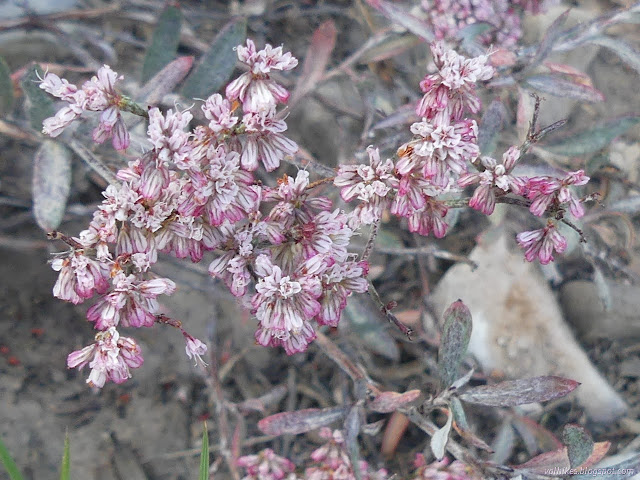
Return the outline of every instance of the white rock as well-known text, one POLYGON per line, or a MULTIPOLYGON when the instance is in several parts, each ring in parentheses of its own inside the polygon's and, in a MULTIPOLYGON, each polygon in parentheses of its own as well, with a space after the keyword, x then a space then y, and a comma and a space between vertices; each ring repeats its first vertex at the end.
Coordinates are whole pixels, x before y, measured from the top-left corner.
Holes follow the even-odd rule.
POLYGON ((485 236, 469 257, 479 265, 474 272, 467 264, 459 264, 452 267, 440 281, 430 299, 438 313, 442 313, 451 303, 459 298, 467 305, 473 315, 473 330, 469 350, 487 373, 494 371, 502 372, 510 378, 523 378, 544 375, 560 375, 582 383, 573 394, 595 422, 608 422, 622 415, 627 409, 625 402, 600 374, 577 343, 564 321, 556 298, 536 266, 525 261, 521 252, 510 253, 506 236, 503 232, 494 232, 485 236))

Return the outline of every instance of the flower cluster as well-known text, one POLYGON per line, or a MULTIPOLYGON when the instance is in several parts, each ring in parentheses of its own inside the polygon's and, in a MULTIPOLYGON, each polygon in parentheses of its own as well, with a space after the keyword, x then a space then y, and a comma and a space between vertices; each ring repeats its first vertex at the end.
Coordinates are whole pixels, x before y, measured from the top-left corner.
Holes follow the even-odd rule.
POLYGON ((116 81, 122 78, 108 66, 104 65, 92 79, 86 82, 79 90, 77 86, 49 72, 39 86, 48 93, 70 104, 59 110, 55 116, 44 120, 43 125, 43 133, 55 137, 61 134, 64 129, 75 120, 81 116, 84 111, 92 111, 101 112, 99 124, 93 131, 93 138, 95 142, 102 143, 111 137, 113 146, 117 150, 126 150, 129 145, 129 134, 121 114, 121 109, 125 100, 115 89, 116 81))
MULTIPOLYGON (((289 355, 304 350, 315 337, 316 325, 337 325, 350 293, 367 291, 368 263, 356 260, 347 250, 353 231, 344 212, 333 208, 329 198, 312 195, 308 171, 299 171, 295 178, 285 175, 271 188, 253 178, 260 162, 268 172, 276 169, 284 158, 297 152, 297 144, 284 136, 287 124, 278 117, 277 106, 287 101, 290 93, 269 76, 273 70, 289 70, 298 64, 293 56, 269 45, 259 52, 251 40, 237 48, 238 57, 250 69, 228 85, 225 97, 216 93, 207 98, 201 107, 208 124, 189 128, 194 116, 189 111, 148 109, 149 123, 147 133, 150 149, 117 172, 118 184, 109 185, 88 229, 73 238, 64 238, 71 248, 53 261, 53 268, 60 273, 53 292, 56 297, 77 304, 97 296, 86 317, 98 331, 95 344, 69 356, 68 366, 81 368, 88 363, 92 370, 88 383, 101 387, 107 379, 119 382, 143 362, 139 349, 118 341, 120 327, 140 328, 162 323, 180 328, 186 341, 186 354, 200 363, 207 346, 183 330, 181 323, 161 314, 157 297, 174 293, 176 286, 170 279, 157 277, 151 270, 161 252, 199 262, 209 250, 215 252, 208 271, 213 277, 220 278, 236 297, 248 297, 258 321, 256 341, 264 346, 282 346, 289 355), (136 352, 135 362, 125 353, 131 350, 136 352)), ((46 75, 40 87, 72 104, 66 110, 98 109, 98 104, 118 115, 119 96, 113 88, 117 75, 107 66, 80 90, 52 74, 46 75)), ((65 112, 45 121, 44 133, 57 134, 73 119, 65 112)), ((100 131, 107 129, 101 117, 100 131)))
MULTIPOLYGON (((547 212, 557 218, 567 208, 576 218, 584 214, 583 206, 571 189, 589 181, 582 171, 568 173, 564 178, 515 176, 513 170, 522 153, 514 146, 505 153, 501 163, 490 157, 479 158, 476 121, 465 116, 481 110, 476 85, 494 75, 486 55, 466 59, 439 41, 431 46, 437 72, 426 76, 420 85, 424 95, 415 109, 421 120, 410 126, 413 137, 398 149, 394 158, 383 159, 376 148, 368 147, 368 164, 339 166, 335 177, 311 184, 308 172, 301 170, 294 177, 284 174, 272 187, 253 177, 260 164, 270 173, 299 147, 285 136, 287 126, 276 108, 289 99, 289 92, 272 78, 272 72, 291 70, 298 61, 280 47, 259 49, 251 40, 237 48, 238 57, 249 69, 228 85, 224 96, 215 92, 201 104, 206 124, 192 127, 193 116, 189 110, 148 108, 148 151, 117 172, 117 183, 108 186, 88 228, 73 238, 62 236, 70 248, 53 259, 52 266, 59 274, 53 295, 75 305, 96 297, 86 316, 98 331, 95 344, 68 356, 69 367, 91 366, 88 383, 101 387, 106 380, 122 381, 143 362, 135 341, 118 335, 117 327, 139 328, 161 323, 179 328, 185 338, 187 355, 201 363, 207 347, 184 330, 181 323, 162 314, 157 298, 175 293, 175 282, 151 272, 160 252, 199 262, 210 252, 209 274, 224 283, 232 294, 251 306, 257 322, 255 341, 262 346, 283 347, 288 355, 304 351, 315 338, 317 326, 337 326, 350 294, 368 291, 368 263, 348 251, 351 238, 362 225, 377 224, 386 210, 406 221, 410 231, 442 238, 447 232, 447 204, 440 195, 458 193, 466 186, 478 184, 468 205, 490 215, 499 196, 510 194, 523 197, 537 217, 547 212), (333 206, 330 198, 315 194, 314 187, 332 180, 345 202, 359 202, 349 214, 333 206)), ((117 74, 106 66, 80 89, 53 74, 46 74, 40 87, 70 104, 44 123, 44 132, 56 136, 85 110, 103 112, 93 138, 99 142, 112 135, 115 148, 126 148, 129 139, 119 110, 145 111, 114 90, 117 74)), ((544 229, 520 234, 517 241, 526 249, 525 258, 549 262, 553 250, 560 252, 567 246, 551 221, 544 229)))
POLYGON ((439 238, 445 235, 447 228, 444 218, 448 209, 436 196, 455 188, 455 179, 467 172, 468 165, 476 160, 479 154, 477 143, 477 125, 475 120, 463 117, 466 112, 476 113, 481 105, 475 91, 476 82, 489 79, 493 74, 493 68, 487 65, 487 55, 468 59, 447 48, 443 42, 435 42, 431 47, 437 72, 424 78, 420 85, 424 94, 415 111, 423 119, 410 127, 414 139, 398 148, 396 162, 390 159, 382 161, 378 149, 368 148, 369 164, 341 166, 333 183, 341 189, 341 196, 346 202, 356 199, 360 201, 353 214, 352 227, 377 222, 386 208, 393 214, 407 219, 410 231, 425 235, 432 233, 439 238))
POLYGON ((237 465, 245 469, 247 474, 242 480, 281 480, 286 478, 288 480, 295 480, 299 478, 294 474, 295 466, 291 461, 286 458, 279 456, 270 449, 265 449, 257 454, 240 457, 237 461, 237 465))
POLYGON ((481 23, 489 26, 489 31, 479 35, 479 40, 485 45, 491 45, 509 48, 515 47, 522 35, 520 11, 515 6, 519 5, 523 11, 536 14, 540 13, 548 7, 549 2, 538 0, 516 0, 512 1, 502 0, 422 0, 421 5, 434 32, 437 39, 454 39, 465 28, 476 23, 481 23))
POLYGON ((456 460, 452 462, 446 457, 439 461, 435 461, 431 464, 427 464, 423 454, 417 454, 414 463, 416 470, 412 480, 479 480, 479 477, 466 465, 463 462, 456 460))

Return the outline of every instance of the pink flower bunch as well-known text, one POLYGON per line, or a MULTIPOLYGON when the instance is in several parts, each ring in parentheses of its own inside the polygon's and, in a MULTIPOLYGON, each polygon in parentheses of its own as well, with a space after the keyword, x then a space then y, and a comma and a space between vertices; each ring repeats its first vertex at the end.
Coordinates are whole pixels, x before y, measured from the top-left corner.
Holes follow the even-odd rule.
POLYGON ((121 77, 108 66, 104 65, 91 80, 85 82, 81 89, 52 73, 47 73, 39 86, 48 93, 70 104, 63 108, 53 117, 45 119, 43 123, 43 133, 53 137, 60 135, 65 128, 80 116, 85 111, 92 111, 101 112, 99 124, 93 131, 93 138, 95 142, 102 143, 111 137, 113 146, 117 150, 127 150, 130 141, 128 132, 120 111, 121 111, 123 98, 115 89, 115 84, 121 77))
POLYGON ((421 6, 427 17, 428 22, 433 28, 436 39, 443 39, 452 40, 456 39, 461 30, 476 23, 487 24, 490 30, 478 36, 478 40, 487 46, 491 45, 509 49, 515 47, 522 37, 521 18, 522 11, 535 14, 541 13, 553 2, 540 0, 422 0, 421 6))
MULTIPOLYGON (((334 479, 355 480, 356 476, 354 472, 354 468, 349 457, 342 432, 338 430, 331 431, 329 428, 325 427, 320 430, 319 435, 327 441, 324 445, 312 452, 311 456, 311 460, 319 465, 310 467, 305 470, 305 480, 330 480, 334 479)), ((370 468, 366 461, 360 461, 358 467, 360 471, 360 477, 364 480, 387 480, 387 470, 381 469, 376 471, 370 468)))
MULTIPOLYGON (((255 337, 261 345, 283 346, 288 354, 303 351, 315 337, 315 325, 337 325, 350 293, 367 291, 368 263, 356 260, 347 250, 353 230, 348 224, 349 216, 334 208, 327 197, 311 195, 308 171, 299 171, 295 178, 284 175, 275 187, 264 186, 252 176, 260 161, 268 172, 278 167, 283 157, 297 151, 297 145, 285 137, 286 123, 277 117, 276 106, 288 100, 289 92, 269 77, 271 71, 292 69, 298 61, 280 47, 257 50, 250 39, 245 46, 238 46, 238 57, 251 68, 228 86, 225 97, 213 93, 201 106, 208 123, 191 129, 192 114, 188 111, 149 109, 148 139, 151 149, 117 172, 118 184, 110 185, 87 230, 66 241, 71 249, 53 260, 53 268, 60 272, 53 295, 76 304, 97 296, 86 317, 97 328, 96 343, 109 359, 114 356, 116 342, 105 343, 106 332, 116 339, 118 327, 140 328, 164 322, 180 329, 185 339, 187 355, 198 363, 206 352, 206 345, 187 333, 178 321, 162 316, 158 301, 159 295, 171 295, 177 287, 170 279, 157 277, 150 271, 162 252, 200 262, 207 251, 215 251, 208 273, 222 280, 236 297, 245 297, 251 303, 259 325, 255 337)), ((106 67, 80 91, 59 77, 48 75, 40 86, 76 106, 85 101, 92 109, 102 97, 105 110, 117 104, 112 70, 106 67), (97 85, 109 81, 111 86, 100 89, 97 85)), ((103 386, 93 378, 106 368, 98 361, 88 363, 97 372, 90 375, 91 385, 103 386)), ((69 357, 69 366, 84 366, 76 352, 69 357)), ((120 366, 116 373, 100 376, 104 379, 126 378, 120 366)))
POLYGON ((291 461, 286 458, 279 456, 270 449, 265 449, 257 454, 244 456, 237 459, 237 465, 245 469, 247 473, 242 480, 268 480, 297 479, 296 475, 294 474, 295 466, 291 461))
POLYGON ((505 194, 510 192, 519 195, 524 192, 527 181, 524 177, 514 177, 511 173, 517 162, 520 157, 520 151, 517 147, 513 146, 503 154, 502 163, 498 164, 496 160, 490 157, 481 157, 481 163, 484 171, 476 173, 468 173, 461 176, 458 180, 458 185, 462 187, 478 183, 479 184, 469 202, 471 207, 487 215, 492 214, 495 207, 496 191, 505 194))
POLYGON ((474 113, 480 109, 480 103, 475 93, 475 82, 488 79, 493 75, 493 68, 487 65, 487 55, 468 59, 447 48, 443 42, 435 42, 431 47, 438 73, 425 77, 421 84, 424 94, 416 110, 423 120, 410 126, 415 138, 398 149, 396 162, 390 159, 382 161, 377 149, 368 147, 369 164, 340 166, 333 184, 341 188, 341 196, 345 201, 360 200, 350 224, 355 228, 362 224, 369 224, 377 222, 386 208, 393 214, 407 219, 410 231, 425 235, 432 233, 439 238, 445 235, 447 228, 444 218, 448 208, 435 197, 455 187, 454 179, 467 172, 468 164, 474 162, 480 153, 477 144, 477 125, 475 121, 463 116, 467 110, 474 113))
POLYGON ((417 454, 413 464, 417 469, 413 476, 413 480, 479 480, 481 479, 466 465, 463 462, 456 460, 452 463, 449 458, 445 457, 440 461, 435 461, 430 464, 427 464, 423 454, 417 454))

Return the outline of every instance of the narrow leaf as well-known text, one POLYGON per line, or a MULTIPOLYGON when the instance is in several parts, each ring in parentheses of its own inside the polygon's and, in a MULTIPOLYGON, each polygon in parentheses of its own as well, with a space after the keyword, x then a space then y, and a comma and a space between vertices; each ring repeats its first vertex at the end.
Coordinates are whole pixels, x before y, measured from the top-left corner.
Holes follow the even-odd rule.
POLYGON ((640 52, 638 51, 630 45, 621 40, 608 36, 603 35, 591 39, 590 42, 605 47, 613 52, 620 57, 621 60, 640 74, 640 52))
POLYGON ((507 115, 506 109, 503 103, 498 100, 493 100, 484 113, 481 120, 478 133, 478 145, 483 155, 490 155, 495 149, 498 136, 502 128, 507 115))
POLYGON ((590 435, 583 427, 573 424, 569 424, 564 427, 562 436, 564 445, 566 445, 571 468, 576 468, 584 463, 592 454, 594 447, 594 443, 590 435))
POLYGON ((335 45, 337 34, 335 23, 331 19, 322 23, 315 31, 312 36, 311 41, 306 53, 301 75, 292 94, 291 104, 295 103, 296 101, 310 91, 314 89, 317 83, 321 78, 326 68, 335 45))
POLYGON ((191 98, 206 98, 220 89, 229 79, 234 70, 237 58, 235 47, 243 43, 246 37, 246 20, 239 20, 225 26, 214 39, 210 49, 206 52, 193 73, 186 80, 181 92, 185 96, 191 98))
POLYGON ((604 95, 598 90, 591 86, 576 82, 570 77, 566 77, 561 74, 552 74, 544 74, 527 77, 525 80, 525 84, 532 88, 545 93, 559 97, 563 97, 576 99, 592 103, 600 102, 604 100, 604 95))
POLYGON ((458 373, 459 367, 466 353, 472 330, 472 322, 471 315, 468 309, 460 299, 451 305, 444 313, 444 324, 438 356, 438 372, 440 377, 442 390, 448 388, 458 377, 458 373))
POLYGON ((270 435, 297 434, 304 433, 322 427, 342 418, 347 414, 347 407, 334 407, 323 409, 307 409, 290 412, 284 412, 269 416, 263 419, 258 422, 258 428, 264 433, 270 435))
POLYGON ((431 450, 438 461, 442 460, 445 454, 446 445, 448 441, 452 425, 453 418, 453 414, 449 410, 445 410, 448 417, 446 422, 444 426, 436 431, 432 437, 430 443, 431 450))
POLYGON ((594 284, 596 288, 598 295, 602 303, 603 309, 605 312, 610 310, 612 305, 612 301, 610 287, 603 274, 602 269, 593 264, 594 274, 594 284))
POLYGON ((523 464, 513 466, 514 469, 530 474, 537 475, 555 476, 560 477, 566 475, 571 467, 569 461, 566 448, 563 448, 543 453, 531 459, 523 464), (551 472, 556 472, 555 475, 551 475, 551 472))
POLYGON ((382 61, 399 55, 409 49, 423 42, 420 39, 411 33, 407 33, 399 35, 394 33, 387 36, 381 42, 376 44, 364 52, 359 58, 358 63, 365 64, 382 61))
POLYGON ((71 155, 69 150, 58 142, 51 140, 45 140, 35 153, 32 190, 34 215, 37 223, 44 231, 49 232, 56 229, 62 221, 65 211, 71 183, 71 155))
POLYGON ((612 140, 626 131, 631 127, 637 124, 640 120, 640 114, 630 114, 612 118, 600 122, 590 129, 577 132, 567 136, 560 140, 544 145, 544 149, 556 154, 568 156, 580 156, 595 152, 609 145, 612 140))
POLYGON ((374 411, 381 413, 389 413, 406 406, 417 399, 421 394, 420 390, 412 390, 401 394, 401 393, 390 391, 381 393, 369 404, 369 408, 374 411))
POLYGON ((405 10, 386 0, 366 0, 368 4, 380 12, 388 19, 407 29, 410 32, 427 41, 431 41, 434 39, 434 35, 430 26, 424 21, 416 17, 405 10))
POLYGON ((152 36, 151 42, 147 50, 144 61, 142 73, 142 82, 145 83, 161 70, 174 59, 179 45, 182 19, 182 12, 177 6, 168 4, 159 17, 158 22, 152 36))
POLYGON ((4 116, 10 112, 14 100, 13 85, 11 78, 11 72, 4 59, 0 56, 0 115, 4 116))
POLYGON ((191 69, 193 64, 194 56, 184 56, 176 59, 167 65, 144 85, 137 97, 139 103, 145 103, 153 105, 160 103, 162 99, 166 94, 171 93, 180 82, 184 79, 191 69))
POLYGON ((462 400, 471 403, 492 406, 511 406, 546 401, 565 396, 579 386, 579 382, 556 376, 542 376, 532 378, 501 382, 497 384, 470 388, 459 395, 462 400))
POLYGON ((207 426, 205 421, 203 427, 202 444, 200 460, 199 476, 199 480, 209 480, 209 444, 208 431, 207 426))
POLYGON ((38 131, 42 131, 42 124, 45 119, 54 115, 53 102, 50 96, 38 86, 40 82, 39 78, 44 78, 44 73, 38 64, 33 64, 27 71, 22 80, 21 85, 29 101, 29 107, 28 112, 32 128, 38 131))
POLYGON ((23 480, 23 477, 14 461, 9 452, 1 440, 0 441, 0 461, 4 467, 5 470, 9 476, 10 480, 23 480))
MULTIPOLYGON (((345 437, 345 445, 352 465, 360 465, 360 451, 357 439, 361 426, 360 406, 354 405, 350 409, 345 419, 344 425, 345 437)), ((356 477, 359 480, 357 473, 359 469, 355 469, 356 477)))
POLYGON ((65 432, 64 448, 62 461, 61 465, 60 476, 60 480, 70 480, 70 452, 69 437, 68 432, 65 432))
POLYGON ((556 18, 546 31, 531 62, 526 66, 527 70, 531 70, 542 62, 551 52, 556 42, 560 37, 562 33, 562 29, 569 15, 569 10, 567 10, 556 18))

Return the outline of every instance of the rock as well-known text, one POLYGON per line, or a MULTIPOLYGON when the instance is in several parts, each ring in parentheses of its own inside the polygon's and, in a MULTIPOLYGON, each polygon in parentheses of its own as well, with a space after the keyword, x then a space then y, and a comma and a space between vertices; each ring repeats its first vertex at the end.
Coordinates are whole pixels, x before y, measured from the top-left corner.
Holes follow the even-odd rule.
POLYGON ((502 232, 485 235, 478 246, 472 251, 470 258, 479 265, 474 272, 467 264, 458 264, 451 268, 440 281, 430 299, 438 313, 442 312, 454 301, 459 298, 467 305, 473 315, 473 330, 469 347, 470 353, 475 356, 485 372, 498 371, 513 379, 547 375, 559 375, 579 381, 581 385, 574 394, 590 418, 597 422, 609 422, 625 413, 627 407, 623 400, 596 369, 576 341, 564 320, 558 302, 536 266, 525 262, 521 252, 511 253, 508 248, 506 235, 502 232))
POLYGON ((589 281, 579 280, 566 283, 561 287, 559 298, 567 321, 571 323, 579 334, 587 339, 605 338, 634 340, 640 338, 640 318, 638 314, 640 307, 640 299, 637 286, 620 284, 606 280, 610 301, 610 309, 606 311, 599 297, 596 285, 589 281))

